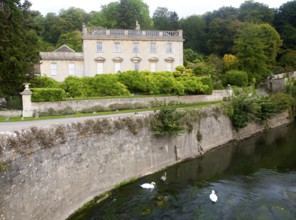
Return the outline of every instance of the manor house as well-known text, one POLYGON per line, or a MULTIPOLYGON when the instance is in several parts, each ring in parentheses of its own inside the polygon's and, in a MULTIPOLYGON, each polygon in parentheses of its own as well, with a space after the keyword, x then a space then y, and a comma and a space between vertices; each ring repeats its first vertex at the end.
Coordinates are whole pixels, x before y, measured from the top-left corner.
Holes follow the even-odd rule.
POLYGON ((177 66, 183 65, 183 41, 182 30, 172 31, 146 30, 140 30, 138 23, 135 30, 111 29, 96 28, 83 26, 82 32, 83 46, 83 52, 76 52, 67 46, 64 45, 52 52, 40 52, 41 57, 40 72, 42 76, 48 76, 58 81, 63 81, 66 77, 71 76, 83 77, 84 76, 93 76, 97 74, 110 73, 116 73, 122 71, 133 70, 137 70, 141 71, 146 70, 154 72, 159 71, 174 71, 177 66))

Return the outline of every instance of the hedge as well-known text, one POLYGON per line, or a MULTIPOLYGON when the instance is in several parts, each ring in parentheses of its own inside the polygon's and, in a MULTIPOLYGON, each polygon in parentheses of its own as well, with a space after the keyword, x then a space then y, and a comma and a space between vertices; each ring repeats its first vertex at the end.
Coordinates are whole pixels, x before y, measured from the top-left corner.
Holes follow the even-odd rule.
POLYGON ((32 93, 33 91, 32 97, 32 101, 35 102, 51 102, 65 100, 65 92, 63 89, 59 88, 31 88, 32 93))

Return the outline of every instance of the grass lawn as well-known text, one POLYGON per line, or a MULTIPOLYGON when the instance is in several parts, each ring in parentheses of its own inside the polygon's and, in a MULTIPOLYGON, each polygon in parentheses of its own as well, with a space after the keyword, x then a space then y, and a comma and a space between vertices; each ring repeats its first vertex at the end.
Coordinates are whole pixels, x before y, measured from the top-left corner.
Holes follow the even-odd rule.
MULTIPOLYGON (((3 117, 0 117, 0 123, 3 122, 11 122, 28 121, 41 120, 45 120, 61 118, 83 117, 87 116, 108 115, 116 114, 129 113, 146 111, 157 110, 161 108, 162 107, 156 107, 152 108, 132 109, 126 110, 108 111, 104 112, 88 113, 77 113, 69 115, 63 115, 47 116, 37 117, 39 118, 31 117, 24 118, 20 117, 12 117, 8 119, 8 120, 3 117)), ((214 102, 197 103, 191 104, 183 104, 168 106, 169 107, 173 107, 179 109, 185 110, 186 109, 190 110, 198 108, 201 108, 216 104, 221 103, 221 101, 218 101, 214 102)))

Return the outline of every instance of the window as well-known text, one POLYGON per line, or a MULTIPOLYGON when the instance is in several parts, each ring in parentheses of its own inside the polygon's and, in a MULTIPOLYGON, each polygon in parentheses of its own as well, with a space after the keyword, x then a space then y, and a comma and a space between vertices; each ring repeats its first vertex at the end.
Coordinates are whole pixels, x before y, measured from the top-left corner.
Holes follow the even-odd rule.
POLYGON ((121 63, 115 63, 115 73, 119 72, 121 69, 121 63))
POLYGON ((156 53, 156 43, 151 43, 150 46, 150 53, 156 53))
POLYGON ((103 52, 103 47, 102 42, 97 42, 97 53, 99 53, 103 52))
POLYGON ((68 70, 69 68, 69 75, 75 75, 75 64, 73 63, 69 63, 68 70))
POLYGON ((120 43, 119 42, 115 42, 115 48, 114 48, 116 53, 117 53, 121 52, 120 45, 120 43))
POLYGON ((171 73, 172 69, 172 63, 167 63, 167 71, 170 71, 171 73))
POLYGON ((156 72, 156 63, 154 62, 150 64, 151 66, 150 65, 151 69, 151 72, 156 72))
POLYGON ((138 71, 139 69, 139 63, 138 62, 134 62, 134 70, 138 71))
POLYGON ((137 43, 133 43, 133 53, 138 53, 139 51, 139 44, 137 43))
POLYGON ((50 66, 50 75, 57 75, 57 63, 51 63, 50 66))
POLYGON ((97 63, 97 74, 103 74, 104 70, 104 64, 102 63, 97 63))
POLYGON ((166 49, 166 53, 172 53, 172 43, 167 43, 166 49))

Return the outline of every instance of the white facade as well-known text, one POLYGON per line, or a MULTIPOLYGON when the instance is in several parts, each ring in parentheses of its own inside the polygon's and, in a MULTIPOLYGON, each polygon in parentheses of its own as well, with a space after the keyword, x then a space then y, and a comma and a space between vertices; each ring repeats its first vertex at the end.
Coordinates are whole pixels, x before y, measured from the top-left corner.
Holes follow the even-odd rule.
POLYGON ((77 53, 66 46, 65 45, 53 52, 46 53, 41 51, 42 62, 40 67, 41 75, 46 75, 53 78, 58 81, 62 81, 70 75, 81 77, 86 76, 93 76, 97 74, 110 73, 116 73, 120 71, 135 70, 141 71, 145 70, 154 72, 157 71, 172 71, 178 66, 183 65, 183 38, 181 30, 175 31, 138 30, 106 29, 90 28, 83 26, 83 53, 77 53))

